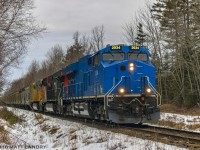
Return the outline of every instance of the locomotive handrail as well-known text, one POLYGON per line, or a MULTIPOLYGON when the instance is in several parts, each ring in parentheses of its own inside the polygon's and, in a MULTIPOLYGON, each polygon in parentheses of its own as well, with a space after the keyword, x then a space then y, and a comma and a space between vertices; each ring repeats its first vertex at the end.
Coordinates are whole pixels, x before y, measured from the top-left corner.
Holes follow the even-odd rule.
POLYGON ((125 76, 122 76, 120 80, 117 84, 112 86, 110 90, 105 94, 104 101, 104 110, 106 110, 106 106, 109 106, 107 98, 108 94, 109 96, 110 94, 122 81, 125 76), (106 105, 105 106, 105 104, 106 104, 106 105))
POLYGON ((148 76, 144 76, 147 77, 148 84, 155 93, 156 93, 157 97, 157 104, 160 105, 161 105, 162 101, 161 103, 161 96, 159 92, 158 94, 158 92, 153 86, 149 80, 149 77, 148 76))
POLYGON ((106 95, 110 95, 110 94, 122 81, 122 79, 126 76, 122 76, 119 82, 109 90, 106 94, 106 95))
MULTIPOLYGON (((73 88, 74 86, 76 90, 78 84, 80 86, 84 83, 82 82, 78 82, 80 83, 71 84, 66 87, 67 89, 68 87, 68 89, 72 87, 73 88)), ((83 97, 83 92, 82 94, 83 90, 82 92, 83 89, 81 88, 80 92, 79 90, 75 91, 77 90, 74 91, 78 93, 75 93, 79 95, 79 97, 83 97)), ((67 95, 68 98, 77 97, 75 96, 67 95)))

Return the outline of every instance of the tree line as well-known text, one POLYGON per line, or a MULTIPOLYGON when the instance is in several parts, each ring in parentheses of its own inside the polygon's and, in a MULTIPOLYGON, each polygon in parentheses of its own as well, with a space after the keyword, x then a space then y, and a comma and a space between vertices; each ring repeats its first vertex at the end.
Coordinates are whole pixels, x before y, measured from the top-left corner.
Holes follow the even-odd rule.
POLYGON ((36 81, 38 81, 60 70, 61 68, 66 66, 77 61, 77 60, 85 55, 93 53, 103 48, 104 46, 104 33, 105 33, 103 25, 99 26, 95 26, 91 31, 91 35, 82 35, 77 31, 74 33, 72 39, 73 39, 73 43, 71 46, 67 46, 64 50, 61 45, 57 44, 50 49, 47 53, 46 56, 46 60, 45 60, 40 63, 36 60, 33 60, 28 69, 27 73, 22 77, 12 82, 8 92, 11 92, 18 91, 23 88, 29 86, 31 82, 32 83, 36 81))

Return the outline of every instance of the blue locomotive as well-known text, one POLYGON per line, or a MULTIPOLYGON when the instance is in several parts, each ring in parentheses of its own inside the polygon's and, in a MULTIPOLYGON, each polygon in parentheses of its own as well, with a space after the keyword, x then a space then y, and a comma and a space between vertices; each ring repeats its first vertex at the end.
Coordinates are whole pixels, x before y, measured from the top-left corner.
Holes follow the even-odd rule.
POLYGON ((96 119, 107 120, 117 123, 141 123, 145 122, 158 121, 160 117, 160 110, 158 106, 161 103, 159 94, 156 90, 156 82, 155 67, 150 62, 150 53, 146 48, 137 46, 129 46, 115 45, 113 46, 108 46, 92 55, 88 55, 82 58, 77 62, 62 69, 63 82, 62 91, 62 103, 63 107, 62 109, 63 113, 88 117, 96 119))
POLYGON ((77 62, 63 68, 52 75, 45 78, 40 81, 33 83, 19 92, 12 94, 11 100, 7 103, 25 107, 29 106, 32 108, 42 111, 52 111, 55 113, 84 117, 101 120, 105 120, 116 123, 143 123, 155 121, 158 121, 160 117, 160 111, 159 106, 161 103, 161 98, 159 94, 156 90, 156 82, 155 67, 150 62, 150 53, 145 47, 133 46, 113 45, 115 46, 109 46, 93 54, 85 56, 77 62))

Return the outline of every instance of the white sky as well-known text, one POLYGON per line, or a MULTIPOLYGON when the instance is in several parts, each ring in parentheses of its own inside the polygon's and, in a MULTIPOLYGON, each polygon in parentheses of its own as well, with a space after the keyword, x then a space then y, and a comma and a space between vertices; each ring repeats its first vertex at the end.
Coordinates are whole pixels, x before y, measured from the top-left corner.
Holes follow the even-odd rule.
POLYGON ((10 81, 18 78, 26 74, 28 67, 34 59, 40 61, 44 60, 47 52, 52 47, 56 44, 60 44, 65 49, 66 46, 71 44, 73 41, 72 37, 74 32, 78 31, 82 34, 90 34, 93 27, 102 25, 103 23, 105 30, 105 44, 116 44, 123 43, 123 31, 122 26, 126 23, 130 21, 138 10, 145 6, 145 2, 149 0, 34 0, 35 6, 34 14, 38 23, 46 26, 47 30, 42 37, 37 40, 33 40, 28 50, 28 54, 24 57, 23 62, 18 69, 14 69, 11 76, 9 77, 10 81))

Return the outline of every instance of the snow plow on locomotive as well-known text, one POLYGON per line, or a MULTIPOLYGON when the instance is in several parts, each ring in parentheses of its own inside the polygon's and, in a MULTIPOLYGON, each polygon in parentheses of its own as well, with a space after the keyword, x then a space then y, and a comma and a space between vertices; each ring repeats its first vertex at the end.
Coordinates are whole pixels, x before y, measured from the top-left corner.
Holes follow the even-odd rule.
MULTIPOLYGON (((156 82, 155 67, 150 62, 150 53, 145 47, 131 46, 115 45, 113 46, 108 46, 94 54, 85 56, 75 63, 72 64, 63 68, 56 73, 40 81, 40 90, 41 94, 38 95, 38 100, 33 101, 31 97, 28 97, 28 99, 30 106, 36 105, 35 109, 42 111, 52 111, 56 113, 68 115, 79 116, 95 119, 106 120, 116 123, 143 123, 155 121, 158 121, 160 117, 160 111, 159 106, 161 103, 161 97, 156 90, 156 82)), ((7 100, 8 105, 13 103, 7 99, 7 100)), ((20 96, 24 95, 22 90, 20 96)), ((32 89, 36 87, 32 85, 32 89)))

